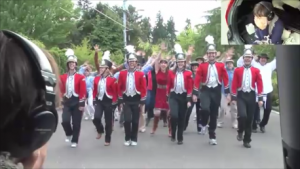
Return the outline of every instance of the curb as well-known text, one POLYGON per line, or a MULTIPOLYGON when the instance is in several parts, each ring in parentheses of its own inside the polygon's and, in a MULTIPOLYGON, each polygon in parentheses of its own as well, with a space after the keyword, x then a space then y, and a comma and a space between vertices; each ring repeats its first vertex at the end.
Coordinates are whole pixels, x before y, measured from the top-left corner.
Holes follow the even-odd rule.
POLYGON ((280 113, 278 111, 272 110, 272 113, 279 115, 280 113))

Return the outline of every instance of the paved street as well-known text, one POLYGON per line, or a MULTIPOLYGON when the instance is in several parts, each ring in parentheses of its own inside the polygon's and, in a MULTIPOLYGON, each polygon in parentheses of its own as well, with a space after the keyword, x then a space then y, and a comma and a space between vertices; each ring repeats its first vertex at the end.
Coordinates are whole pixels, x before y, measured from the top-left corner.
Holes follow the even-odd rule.
POLYGON ((187 131, 184 135, 184 145, 179 145, 171 142, 167 135, 167 128, 163 128, 162 123, 160 123, 160 127, 155 135, 151 136, 149 132, 151 128, 149 127, 145 134, 140 132, 138 146, 134 147, 127 147, 123 146, 124 137, 124 133, 117 125, 113 133, 111 146, 105 148, 103 139, 99 140, 95 139, 96 133, 95 129, 91 121, 83 121, 82 126, 80 142, 78 148, 74 149, 64 142, 65 137, 61 124, 57 131, 50 141, 48 153, 44 168, 46 169, 59 168, 87 168, 144 168, 223 168, 260 168, 283 168, 281 147, 279 115, 272 112, 269 123, 264 134, 260 133, 253 134, 252 149, 243 148, 242 143, 236 140, 236 131, 230 127, 228 115, 227 122, 223 128, 217 130, 218 146, 210 146, 208 143, 208 136, 202 136, 197 134, 195 124, 191 118, 189 127, 187 131))

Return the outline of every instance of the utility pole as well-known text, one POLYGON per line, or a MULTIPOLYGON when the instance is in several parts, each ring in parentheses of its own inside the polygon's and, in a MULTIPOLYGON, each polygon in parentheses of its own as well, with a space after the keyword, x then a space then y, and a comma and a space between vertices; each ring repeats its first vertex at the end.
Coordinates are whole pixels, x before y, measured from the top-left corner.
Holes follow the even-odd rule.
POLYGON ((124 29, 123 30, 124 40, 124 44, 126 48, 127 42, 127 31, 126 26, 127 28, 126 23, 126 19, 127 21, 126 14, 127 16, 126 1, 128 0, 123 0, 123 23, 124 29))

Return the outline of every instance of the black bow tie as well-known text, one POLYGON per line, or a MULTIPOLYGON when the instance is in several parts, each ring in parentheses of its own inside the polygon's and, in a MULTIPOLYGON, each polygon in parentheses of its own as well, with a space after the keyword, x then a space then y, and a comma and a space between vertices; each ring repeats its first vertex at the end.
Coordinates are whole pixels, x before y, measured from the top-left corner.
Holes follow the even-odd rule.
POLYGON ((244 65, 244 68, 250 68, 252 66, 250 65, 244 65))
POLYGON ((215 64, 215 61, 209 61, 210 66, 211 65, 215 64))

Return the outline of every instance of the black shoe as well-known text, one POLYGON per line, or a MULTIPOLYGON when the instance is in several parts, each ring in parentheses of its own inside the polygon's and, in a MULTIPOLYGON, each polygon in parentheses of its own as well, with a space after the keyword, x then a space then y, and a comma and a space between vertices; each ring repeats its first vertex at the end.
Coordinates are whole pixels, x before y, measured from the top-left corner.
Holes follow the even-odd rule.
POLYGON ((252 133, 257 133, 257 129, 252 129, 252 133))
POLYGON ((171 138, 171 141, 174 142, 177 140, 175 138, 171 138))
POLYGON ((238 141, 242 141, 243 139, 243 134, 242 133, 238 133, 237 138, 238 141))
POLYGON ((260 126, 260 131, 263 133, 265 133, 265 127, 264 126, 260 126))
POLYGON ((178 145, 182 145, 183 143, 183 141, 178 141, 177 143, 178 145))
POLYGON ((245 148, 251 148, 251 147, 250 143, 246 142, 244 142, 243 145, 245 148))

